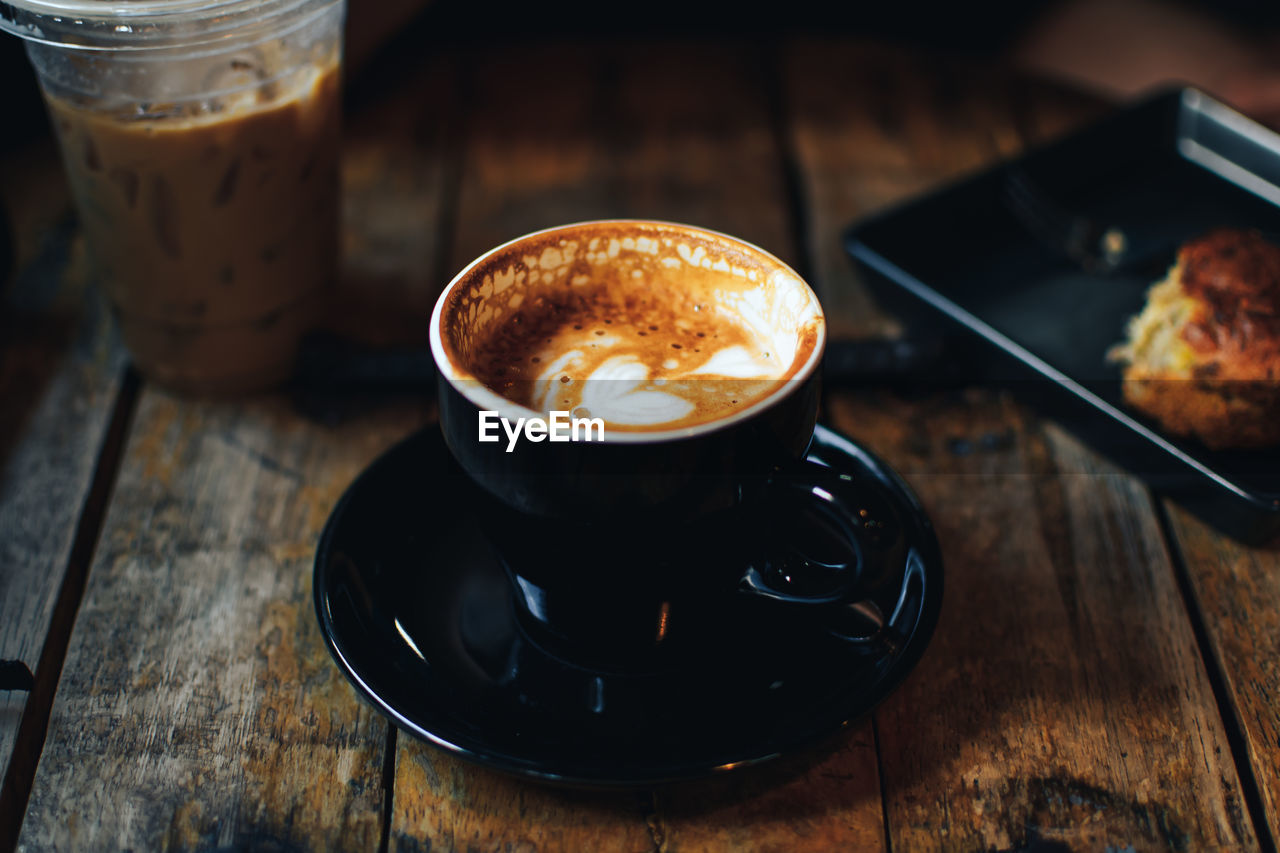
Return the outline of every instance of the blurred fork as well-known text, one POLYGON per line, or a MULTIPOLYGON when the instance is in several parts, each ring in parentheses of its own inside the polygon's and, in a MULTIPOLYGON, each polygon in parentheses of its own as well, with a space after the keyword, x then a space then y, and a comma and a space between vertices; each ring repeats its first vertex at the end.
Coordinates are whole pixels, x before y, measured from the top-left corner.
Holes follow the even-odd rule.
POLYGON ((1019 166, 1008 166, 1005 171, 1002 194, 1006 206, 1019 222, 1035 237, 1050 248, 1063 255, 1091 274, 1106 276, 1116 271, 1124 261, 1129 247, 1127 238, 1121 229, 1103 224, 1083 215, 1074 214, 1060 205, 1038 185, 1019 166))

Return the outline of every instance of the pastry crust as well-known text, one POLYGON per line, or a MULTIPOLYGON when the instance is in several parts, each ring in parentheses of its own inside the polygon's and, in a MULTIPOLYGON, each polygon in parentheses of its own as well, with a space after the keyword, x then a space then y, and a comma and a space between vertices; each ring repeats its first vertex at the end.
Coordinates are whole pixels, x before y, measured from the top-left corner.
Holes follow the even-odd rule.
POLYGON ((1128 323, 1128 340, 1113 349, 1108 358, 1125 363, 1123 393, 1127 403, 1157 419, 1169 432, 1196 437, 1211 448, 1255 448, 1280 443, 1280 250, 1255 231, 1223 228, 1184 244, 1167 278, 1151 287, 1145 309, 1128 323))

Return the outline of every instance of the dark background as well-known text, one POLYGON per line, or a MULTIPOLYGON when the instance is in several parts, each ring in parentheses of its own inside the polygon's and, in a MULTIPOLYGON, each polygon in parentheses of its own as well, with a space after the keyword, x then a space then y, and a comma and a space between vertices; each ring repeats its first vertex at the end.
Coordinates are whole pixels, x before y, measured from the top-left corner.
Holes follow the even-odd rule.
MULTIPOLYGON (((417 49, 527 38, 583 38, 638 39, 675 36, 706 39, 750 35, 770 38, 797 32, 857 32, 947 52, 999 54, 1047 4, 1034 2, 971 4, 934 2, 898 3, 832 2, 828 0, 785 0, 767 7, 716 0, 627 4, 564 0, 554 3, 454 0, 421 0, 420 10, 409 9, 415 0, 400 3, 412 17, 378 40, 392 49, 417 49)), ((8 82, 5 99, 14 119, 0 128, 0 149, 21 144, 48 132, 36 83, 20 39, 0 33, 0 78, 8 82)), ((349 22, 365 29, 368 17, 387 14, 377 7, 386 0, 349 0, 349 22)), ((352 72, 358 75, 365 55, 352 72)))
MULTIPOLYGON (((1040 0, 963 3, 934 0, 890 0, 883 2, 784 0, 763 6, 723 0, 663 0, 631 4, 567 0, 543 4, 508 0, 348 0, 348 83, 348 92, 359 92, 360 76, 377 52, 411 56, 445 47, 527 39, 578 39, 635 40, 675 36, 698 39, 752 36, 771 41, 789 34, 850 33, 914 46, 928 52, 984 57, 1039 68, 1034 52, 1065 11, 1077 11, 1077 25, 1064 37, 1075 42, 1064 59, 1060 48, 1043 62, 1051 74, 1068 65, 1066 76, 1103 90, 1122 98, 1143 81, 1130 65, 1091 71, 1090 64, 1115 55, 1115 42, 1143 48, 1133 55, 1160 54, 1136 61, 1166 65, 1147 74, 1198 84, 1259 118, 1280 117, 1280 3, 1273 0, 1220 0, 1211 3, 1186 0, 1040 0), (1108 19, 1109 10, 1127 9, 1120 20, 1108 19), (1266 81, 1257 84, 1235 85, 1240 77, 1266 81), (1197 38, 1197 27, 1218 37, 1197 38), (1165 41, 1155 52, 1147 39, 1165 41), (1230 73, 1214 74, 1216 66, 1229 67, 1230 73)), ((38 89, 20 38, 0 33, 0 79, 5 79, 7 120, 0 124, 0 153, 42 139, 49 131, 38 89)))

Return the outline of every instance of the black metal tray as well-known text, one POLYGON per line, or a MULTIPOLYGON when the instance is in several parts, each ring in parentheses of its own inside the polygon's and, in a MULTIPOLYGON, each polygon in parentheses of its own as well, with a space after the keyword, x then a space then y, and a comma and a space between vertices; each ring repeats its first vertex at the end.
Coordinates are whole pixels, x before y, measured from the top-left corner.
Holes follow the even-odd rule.
POLYGON ((969 364, 975 380, 1008 383, 1041 405, 1087 441, 1230 536, 1257 544, 1280 534, 1280 449, 1214 452, 1196 440, 1176 438, 1122 403, 1119 368, 1105 358, 1109 349, 1124 338, 1126 322, 1143 306, 1147 287, 1164 276, 1180 243, 1218 226, 1249 227, 1280 236, 1280 137, 1199 91, 1188 88, 1162 94, 1117 113, 1083 131, 851 227, 845 234, 846 251, 864 268, 881 304, 901 317, 917 340, 945 334, 950 345, 980 356, 969 364), (1092 273, 1015 213, 1008 187, 1013 176, 1062 211, 1120 229, 1127 245, 1123 265, 1108 275, 1092 273))

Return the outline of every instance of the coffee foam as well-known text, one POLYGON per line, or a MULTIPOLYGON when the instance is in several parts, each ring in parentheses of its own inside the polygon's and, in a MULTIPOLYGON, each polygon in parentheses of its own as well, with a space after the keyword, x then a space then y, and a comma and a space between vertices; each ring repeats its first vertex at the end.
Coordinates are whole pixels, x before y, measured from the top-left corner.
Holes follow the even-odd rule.
POLYGON ((570 411, 581 417, 601 417, 611 430, 664 430, 711 422, 768 397, 807 363, 818 341, 822 318, 811 292, 794 274, 762 252, 720 236, 657 223, 593 223, 540 234, 489 255, 448 293, 444 308, 443 339, 457 373, 476 379, 509 400, 539 412, 570 411))

